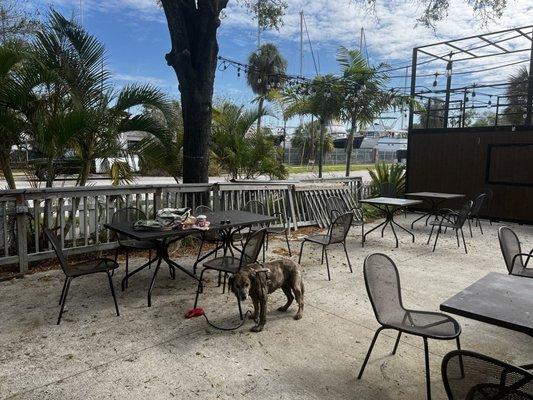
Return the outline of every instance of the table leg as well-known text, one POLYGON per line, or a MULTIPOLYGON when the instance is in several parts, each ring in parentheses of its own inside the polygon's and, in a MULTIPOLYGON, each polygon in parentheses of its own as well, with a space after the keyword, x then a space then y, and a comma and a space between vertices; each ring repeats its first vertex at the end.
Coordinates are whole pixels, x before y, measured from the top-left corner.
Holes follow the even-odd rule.
POLYGON ((412 240, 414 244, 415 240, 415 235, 410 231, 393 220, 392 223, 397 226, 401 229, 406 232, 412 236, 412 240))
POLYGON ((149 266, 153 262, 159 259, 160 257, 158 253, 156 251, 156 255, 155 257, 139 267, 133 271, 125 275, 123 279, 122 278, 121 286, 122 292, 123 290, 124 292, 126 283, 130 277, 134 275, 149 266))
POLYGON ((159 245, 157 250, 158 256, 158 262, 153 275, 150 285, 148 293, 148 307, 151 307, 151 297, 155 283, 156 278, 160 268, 162 260, 164 260, 174 273, 175 278, 175 270, 176 268, 180 270, 198 282, 200 279, 176 262, 170 259, 168 252, 168 247, 177 240, 173 241, 162 241, 159 245))

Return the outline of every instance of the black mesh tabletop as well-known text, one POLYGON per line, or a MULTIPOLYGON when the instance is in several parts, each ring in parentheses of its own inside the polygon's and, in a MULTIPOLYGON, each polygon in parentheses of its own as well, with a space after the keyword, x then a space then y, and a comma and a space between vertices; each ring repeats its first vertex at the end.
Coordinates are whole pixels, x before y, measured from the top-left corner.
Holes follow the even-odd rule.
POLYGON ((533 279, 529 278, 492 272, 441 304, 440 309, 444 311, 524 333, 533 336, 533 279))
MULTIPOLYGON (((227 229, 261 223, 266 223, 274 220, 277 218, 243 211, 233 210, 208 213, 205 214, 210 224, 209 230, 227 229)), ((133 230, 133 223, 110 223, 103 225, 107 228, 137 240, 154 240, 172 237, 188 236, 199 231, 195 229, 184 229, 186 230, 175 229, 167 231, 165 230, 157 230, 145 231, 133 230)))

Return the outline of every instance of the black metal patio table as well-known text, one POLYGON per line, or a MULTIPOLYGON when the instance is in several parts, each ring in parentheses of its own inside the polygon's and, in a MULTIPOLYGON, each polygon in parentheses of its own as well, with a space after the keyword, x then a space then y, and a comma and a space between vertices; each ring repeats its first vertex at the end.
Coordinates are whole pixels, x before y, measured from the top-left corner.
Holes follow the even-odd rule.
POLYGON ((425 225, 427 226, 429 220, 433 215, 437 219, 439 215, 439 211, 441 208, 443 203, 450 200, 463 198, 466 196, 463 194, 441 193, 439 192, 414 192, 412 193, 406 193, 405 196, 408 197, 422 200, 429 204, 430 208, 428 212, 425 213, 420 217, 414 220, 411 224, 411 229, 413 229, 416 222, 426 217, 426 221, 425 225))
POLYGON ((440 310, 523 333, 533 337, 533 279, 529 278, 492 272, 477 281, 441 304, 440 310))
MULTIPOLYGON (((276 220, 276 217, 244 211, 232 210, 222 211, 209 213, 205 213, 207 220, 211 222, 210 229, 217 229, 221 239, 221 244, 202 256, 197 258, 194 264, 193 270, 196 271, 197 265, 203 260, 209 257, 213 254, 222 249, 225 256, 229 250, 232 254, 234 249, 239 252, 242 251, 234 245, 234 235, 238 232, 250 226, 257 225, 265 225, 276 220)), ((201 231, 203 235, 207 231, 201 231)))
POLYGON ((394 214, 403 208, 421 204, 422 200, 401 199, 403 198, 375 197, 377 198, 372 198, 360 200, 360 203, 368 204, 376 208, 385 213, 385 221, 381 223, 363 235, 363 242, 367 241, 365 236, 382 226, 381 235, 383 238, 384 230, 389 224, 396 239, 396 247, 399 248, 399 242, 393 225, 395 225, 412 236, 413 243, 415 241, 415 237, 413 233, 397 223, 394 219, 394 214))
MULTIPOLYGON (((156 253, 155 257, 128 274, 122 279, 122 290, 124 290, 127 279, 149 266, 153 262, 157 261, 156 267, 152 278, 148 292, 148 306, 151 307, 151 297, 157 275, 159 271, 162 261, 165 261, 169 267, 173 278, 175 278, 175 269, 177 268, 195 280, 200 280, 197 276, 169 257, 168 249, 171 244, 188 236, 205 232, 204 230, 198 229, 185 229, 163 230, 141 231, 133 229, 132 224, 114 224, 110 223, 103 225, 108 229, 122 234, 136 240, 149 241, 153 241, 156 245, 156 253)), ((222 247, 227 250, 232 247, 238 250, 233 244, 232 236, 237 231, 251 225, 271 222, 275 218, 268 216, 242 211, 235 211, 231 210, 210 213, 206 213, 207 219, 210 223, 209 230, 218 230, 221 234, 223 241, 222 247)))

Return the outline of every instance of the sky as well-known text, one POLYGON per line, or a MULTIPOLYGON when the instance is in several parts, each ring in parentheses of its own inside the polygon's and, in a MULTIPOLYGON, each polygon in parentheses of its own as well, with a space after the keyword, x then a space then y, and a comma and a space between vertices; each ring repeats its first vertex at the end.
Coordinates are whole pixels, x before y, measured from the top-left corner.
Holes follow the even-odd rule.
MULTIPOLYGON (((411 65, 412 47, 430 44, 436 42, 533 24, 533 2, 529 0, 508 0, 508 6, 501 18, 484 26, 465 0, 450 0, 450 10, 446 19, 437 23, 433 29, 417 25, 416 20, 423 9, 413 0, 378 0, 374 14, 348 0, 286 0, 289 6, 285 14, 283 27, 279 31, 267 31, 262 34, 262 41, 275 43, 287 60, 289 73, 298 75, 300 68, 300 13, 303 9, 309 38, 305 32, 303 75, 313 77, 316 72, 310 49, 309 41, 315 53, 315 59, 320 73, 338 73, 338 66, 335 58, 338 47, 359 48, 361 27, 365 30, 366 45, 363 52, 368 53, 371 64, 386 63, 394 67, 411 65)), ((117 85, 150 83, 160 88, 173 97, 179 98, 176 78, 173 70, 167 66, 164 57, 171 47, 164 13, 153 0, 18 0, 31 8, 38 8, 43 15, 50 6, 66 15, 83 21, 84 27, 105 44, 107 51, 107 62, 117 85)), ((249 55, 257 46, 257 34, 256 21, 234 0, 230 0, 218 34, 220 55, 245 63, 249 55)), ((240 79, 234 69, 216 72, 215 98, 228 98, 246 105, 251 103, 253 96, 242 73, 240 79)), ((476 73, 471 79, 481 82, 496 78, 504 80, 512 71, 514 66, 489 72, 476 73)), ((502 65, 511 61, 520 61, 530 54, 512 54, 504 60, 477 60, 480 69, 489 63, 502 65)), ((390 85, 403 88, 406 70, 394 72, 390 85)), ((430 75, 444 68, 431 63, 423 66, 420 73, 430 75)), ((423 78, 419 84, 431 86, 434 76, 423 78)), ((278 121, 271 117, 266 124, 277 125, 278 121)), ((443 85, 444 78, 439 77, 438 88, 443 85)))

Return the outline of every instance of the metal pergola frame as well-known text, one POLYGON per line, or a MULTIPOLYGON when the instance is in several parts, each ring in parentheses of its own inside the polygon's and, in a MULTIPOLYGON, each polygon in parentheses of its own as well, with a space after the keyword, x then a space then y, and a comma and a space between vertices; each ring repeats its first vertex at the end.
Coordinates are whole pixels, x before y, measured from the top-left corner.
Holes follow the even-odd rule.
MULTIPOLYGON (((452 89, 453 65, 463 61, 475 60, 490 57, 502 56, 525 52, 529 52, 529 73, 527 85, 527 96, 526 111, 523 125, 533 125, 533 24, 499 31, 465 37, 457 39, 443 41, 413 48, 411 72, 411 83, 410 94, 412 99, 428 97, 423 95, 440 93, 445 95, 444 108, 437 111, 444 111, 443 120, 443 128, 448 128, 449 117, 450 103, 458 102, 450 99, 452 93, 476 89, 476 85, 457 88, 452 89), (417 69, 418 65, 430 63, 434 61, 446 62, 446 90, 428 90, 417 93, 417 69), (511 40, 526 38, 527 46, 515 48, 508 46, 511 40), (423 63, 418 63, 419 55, 427 56, 423 63), (449 53, 439 54, 438 49, 449 49, 449 53)), ((413 130, 413 122, 415 111, 411 105, 409 115, 409 130, 413 130)), ((466 103, 462 105, 466 109, 466 103)))

